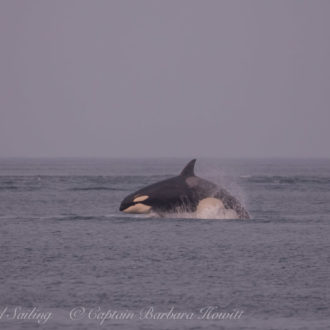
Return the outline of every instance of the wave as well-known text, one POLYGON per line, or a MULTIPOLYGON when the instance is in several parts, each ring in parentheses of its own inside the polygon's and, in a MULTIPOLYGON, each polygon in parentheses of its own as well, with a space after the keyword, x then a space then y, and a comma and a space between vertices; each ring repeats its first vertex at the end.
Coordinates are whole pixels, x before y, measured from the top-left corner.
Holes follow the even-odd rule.
POLYGON ((102 187, 84 187, 80 188, 79 187, 75 188, 68 189, 71 191, 122 191, 123 189, 118 188, 102 187))
POLYGON ((104 219, 113 218, 116 216, 114 215, 91 215, 69 214, 59 214, 57 215, 30 215, 26 216, 14 215, 0 215, 0 220, 41 220, 46 221, 50 220, 61 221, 70 221, 75 220, 73 221, 84 220, 100 220, 104 219))
POLYGON ((1 191, 4 190, 16 190, 21 189, 21 187, 13 186, 3 186, 1 187, 0 185, 0 189, 1 191))
POLYGON ((39 187, 35 187, 17 186, 0 186, 0 191, 21 191, 25 192, 41 190, 43 188, 39 187))
POLYGON ((310 176, 255 176, 243 175, 245 176, 241 176, 241 179, 250 183, 261 183, 282 184, 329 184, 330 182, 330 177, 310 176))
POLYGON ((94 214, 65 214, 43 215, 30 215, 26 216, 14 215, 0 215, 0 220, 11 220, 44 221, 84 221, 125 220, 125 221, 132 220, 165 219, 212 219, 216 220, 233 219, 237 219, 230 211, 226 212, 223 210, 219 210, 215 208, 209 208, 201 212, 177 212, 165 213, 161 215, 155 213, 141 214, 135 214, 113 213, 100 215, 98 214, 92 215, 94 214))

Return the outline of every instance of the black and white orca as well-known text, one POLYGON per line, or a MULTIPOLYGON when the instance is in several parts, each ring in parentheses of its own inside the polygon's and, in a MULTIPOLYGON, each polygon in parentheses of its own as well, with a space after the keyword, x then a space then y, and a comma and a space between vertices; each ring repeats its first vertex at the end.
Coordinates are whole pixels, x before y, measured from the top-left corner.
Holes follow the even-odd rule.
POLYGON ((195 175, 194 170, 196 159, 192 159, 185 167, 179 175, 147 186, 127 196, 122 202, 120 206, 120 211, 139 214, 155 213, 161 216, 171 213, 193 213, 195 217, 203 217, 203 211, 211 208, 216 209, 222 218, 241 219, 248 219, 250 218, 248 213, 237 199, 231 195, 224 189, 211 182, 201 178, 195 175))

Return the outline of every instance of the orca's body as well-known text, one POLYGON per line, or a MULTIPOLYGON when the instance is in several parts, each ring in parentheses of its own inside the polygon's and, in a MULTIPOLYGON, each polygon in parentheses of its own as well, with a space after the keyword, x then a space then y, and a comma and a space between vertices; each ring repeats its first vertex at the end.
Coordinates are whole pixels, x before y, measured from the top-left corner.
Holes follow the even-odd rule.
POLYGON ((162 216, 167 213, 195 213, 199 214, 204 208, 216 208, 229 218, 249 219, 249 215, 236 198, 230 195, 227 191, 208 181, 199 177, 194 175, 194 166, 197 159, 192 159, 178 176, 149 185, 127 196, 122 202, 119 210, 128 213, 136 213, 143 214, 153 212, 162 216))

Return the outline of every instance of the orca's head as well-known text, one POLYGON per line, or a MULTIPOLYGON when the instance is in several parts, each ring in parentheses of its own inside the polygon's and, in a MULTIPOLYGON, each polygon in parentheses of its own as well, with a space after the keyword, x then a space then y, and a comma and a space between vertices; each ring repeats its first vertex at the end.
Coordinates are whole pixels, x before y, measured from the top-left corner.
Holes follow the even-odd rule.
POLYGON ((124 199, 121 204, 119 210, 126 213, 137 213, 142 214, 149 213, 151 208, 151 206, 143 203, 149 199, 149 195, 131 194, 124 199))
MULTIPOLYGON (((166 203, 166 197, 170 196, 172 200, 174 195, 178 194, 177 190, 178 188, 177 184, 173 184, 173 179, 176 183, 177 178, 184 179, 191 177, 194 177, 194 166, 197 159, 193 159, 184 168, 179 176, 156 183, 143 188, 134 193, 127 196, 121 203, 119 210, 126 213, 132 213, 145 214, 150 212, 153 206, 155 212, 155 209, 160 208, 159 202, 163 202, 166 203)), ((161 205, 161 208, 165 207, 161 205)))

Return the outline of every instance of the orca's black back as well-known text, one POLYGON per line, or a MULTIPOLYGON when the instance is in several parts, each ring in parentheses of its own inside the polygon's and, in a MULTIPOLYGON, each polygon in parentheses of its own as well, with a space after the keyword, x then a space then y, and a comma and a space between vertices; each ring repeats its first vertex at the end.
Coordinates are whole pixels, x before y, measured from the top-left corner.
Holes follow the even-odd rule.
POLYGON ((177 176, 172 178, 155 183, 141 189, 137 191, 134 195, 146 195, 150 197, 143 203, 150 206, 156 211, 166 212, 167 211, 173 211, 174 208, 182 207, 186 209, 186 211, 193 211, 197 204, 196 198, 196 194, 193 189, 189 189, 187 185, 183 176, 177 176))

